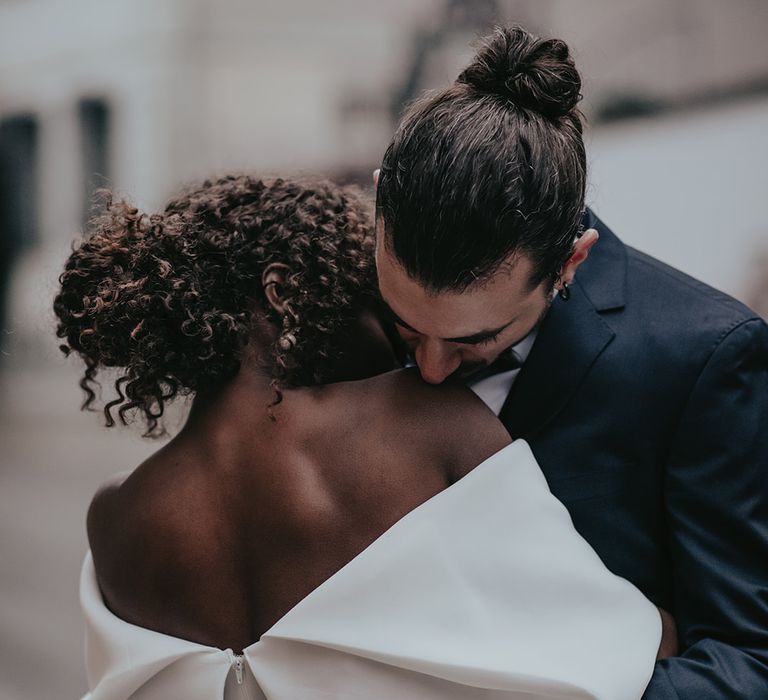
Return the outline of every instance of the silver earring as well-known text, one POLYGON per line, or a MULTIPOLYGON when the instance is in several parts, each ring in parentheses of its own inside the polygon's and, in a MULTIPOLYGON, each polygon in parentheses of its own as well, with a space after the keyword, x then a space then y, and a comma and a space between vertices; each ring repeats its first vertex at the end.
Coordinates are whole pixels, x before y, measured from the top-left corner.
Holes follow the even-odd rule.
POLYGON ((566 303, 571 297, 571 291, 567 283, 563 282, 561 287, 558 293, 559 297, 566 303))
POLYGON ((292 350, 295 346, 297 342, 296 337, 293 333, 285 333, 278 339, 278 345, 282 350, 287 352, 292 350))

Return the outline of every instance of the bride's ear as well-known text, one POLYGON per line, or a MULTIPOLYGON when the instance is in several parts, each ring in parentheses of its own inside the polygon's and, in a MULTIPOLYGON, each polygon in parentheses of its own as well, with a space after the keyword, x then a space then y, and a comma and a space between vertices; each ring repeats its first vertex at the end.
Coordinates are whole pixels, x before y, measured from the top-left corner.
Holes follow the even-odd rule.
POLYGON ((286 303, 288 299, 286 293, 286 283, 291 271, 287 265, 280 263, 270 263, 264 270, 262 274, 262 287, 265 298, 272 308, 280 314, 285 313, 286 303))

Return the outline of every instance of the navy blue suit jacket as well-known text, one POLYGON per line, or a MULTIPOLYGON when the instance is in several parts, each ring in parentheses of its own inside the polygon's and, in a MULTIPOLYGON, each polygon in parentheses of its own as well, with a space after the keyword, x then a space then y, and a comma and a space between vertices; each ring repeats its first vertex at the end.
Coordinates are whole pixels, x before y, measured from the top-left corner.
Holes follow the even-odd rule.
POLYGON ((578 273, 569 302, 557 298, 542 325, 534 347, 508 397, 500 416, 512 436, 528 439, 554 494, 568 507, 576 527, 612 571, 633 582, 652 602, 671 611, 677 621, 681 645, 680 656, 658 662, 644 698, 651 700, 704 700, 730 698, 768 698, 768 327, 751 310, 731 298, 623 244, 601 221, 588 211, 586 225, 599 231, 600 240, 578 273))

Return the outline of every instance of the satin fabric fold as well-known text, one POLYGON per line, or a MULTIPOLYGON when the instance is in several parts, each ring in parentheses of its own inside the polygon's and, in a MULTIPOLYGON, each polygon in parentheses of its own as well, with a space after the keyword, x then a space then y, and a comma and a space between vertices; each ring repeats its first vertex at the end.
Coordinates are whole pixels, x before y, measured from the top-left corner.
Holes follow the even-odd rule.
POLYGON ((660 621, 656 608, 630 583, 610 573, 574 528, 565 507, 553 497, 528 445, 519 439, 484 462, 461 480, 412 511, 292 609, 244 653, 243 684, 236 683, 232 651, 203 646, 131 625, 113 615, 102 602, 90 554, 86 558, 80 585, 87 632, 86 657, 91 700, 157 699, 175 696, 191 700, 226 698, 385 700, 410 697, 416 700, 586 698, 632 700, 640 698, 651 676, 660 637, 660 621))

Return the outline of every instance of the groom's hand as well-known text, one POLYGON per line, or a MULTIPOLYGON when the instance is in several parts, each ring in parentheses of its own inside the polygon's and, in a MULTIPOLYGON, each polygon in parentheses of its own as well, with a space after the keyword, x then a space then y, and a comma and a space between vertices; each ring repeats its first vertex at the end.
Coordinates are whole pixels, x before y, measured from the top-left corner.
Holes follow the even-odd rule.
POLYGON ((662 623, 662 635, 656 659, 659 660, 673 656, 676 656, 679 652, 679 647, 677 631, 677 627, 674 619, 670 613, 662 608, 658 608, 662 623))

